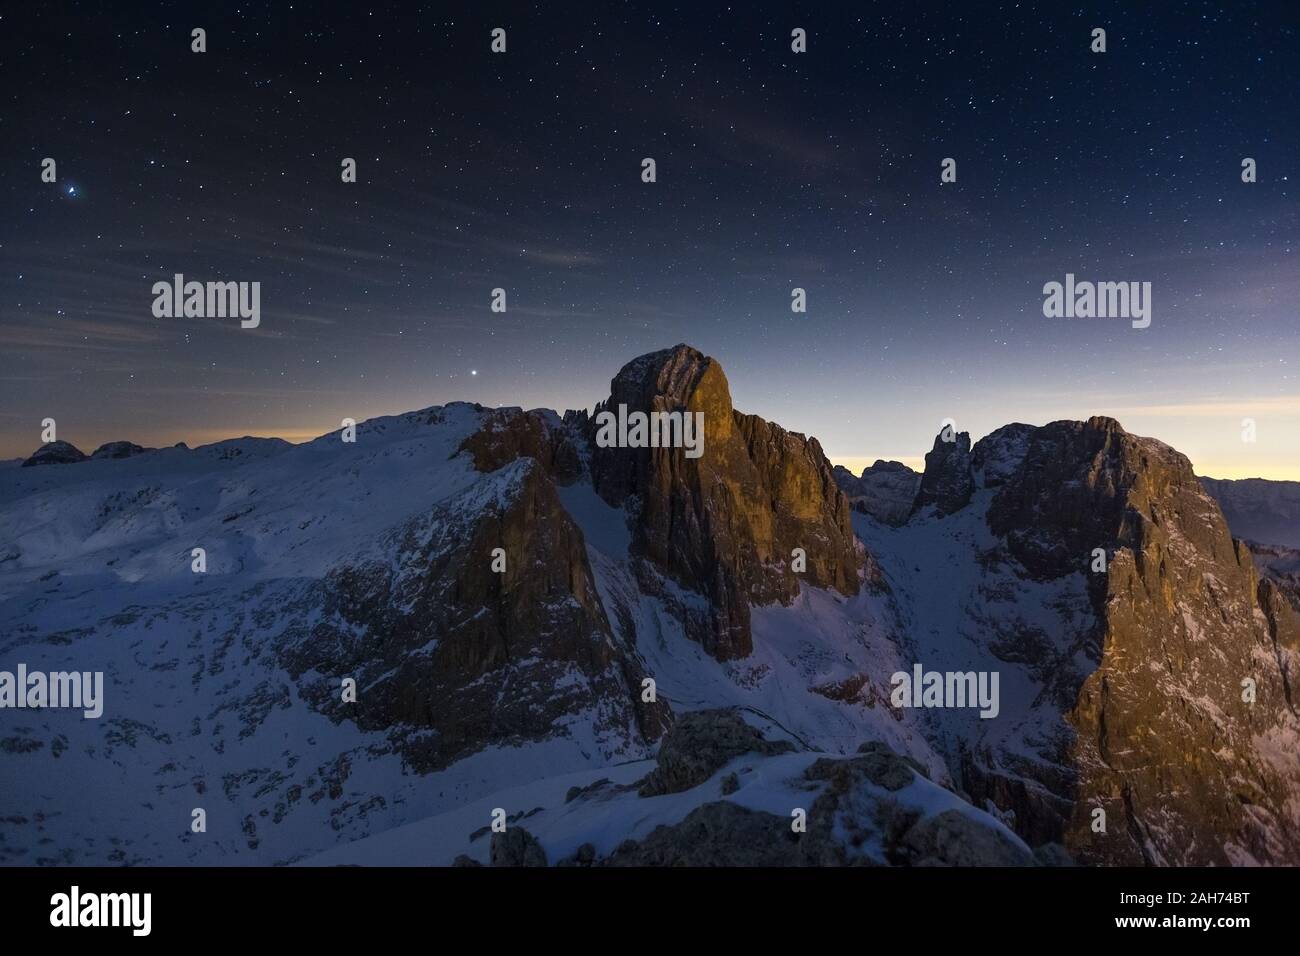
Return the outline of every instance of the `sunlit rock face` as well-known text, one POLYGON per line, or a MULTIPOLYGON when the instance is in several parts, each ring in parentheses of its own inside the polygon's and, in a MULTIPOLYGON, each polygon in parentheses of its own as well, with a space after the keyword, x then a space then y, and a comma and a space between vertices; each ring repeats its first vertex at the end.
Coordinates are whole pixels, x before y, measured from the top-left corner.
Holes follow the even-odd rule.
POLYGON ((1204 490, 1186 457, 1157 441, 1128 434, 1112 419, 1094 418, 1086 422, 1058 422, 1033 431, 1018 471, 1009 477, 990 507, 988 521, 1030 576, 1045 580, 1086 568, 1096 623, 1095 637, 1079 649, 1098 662, 1081 686, 1067 718, 1077 734, 1066 761, 1077 777, 1065 844, 1081 860, 1110 863, 1186 864, 1273 863, 1300 860, 1300 734, 1294 699, 1300 632, 1294 611, 1271 584, 1262 584, 1246 546, 1232 538, 1219 507, 1204 490), (1104 549, 1106 570, 1094 572, 1094 549, 1104 549), (1105 811, 1105 833, 1094 830, 1097 809, 1105 811))
POLYGON ((733 409, 727 380, 719 363, 687 346, 681 345, 628 362, 612 381, 610 398, 595 411, 625 407, 635 411, 682 411, 703 413, 704 448, 699 458, 689 458, 681 448, 640 448, 591 447, 591 474, 595 488, 606 501, 633 511, 634 549, 648 564, 643 579, 652 587, 655 572, 708 599, 707 610, 690 612, 690 632, 718 659, 740 658, 751 652, 750 605, 790 600, 798 593, 799 581, 849 594, 857 593, 862 560, 849 521, 847 500, 834 481, 831 467, 817 442, 733 409), (807 568, 797 576, 792 568, 797 548, 804 554, 807 568))

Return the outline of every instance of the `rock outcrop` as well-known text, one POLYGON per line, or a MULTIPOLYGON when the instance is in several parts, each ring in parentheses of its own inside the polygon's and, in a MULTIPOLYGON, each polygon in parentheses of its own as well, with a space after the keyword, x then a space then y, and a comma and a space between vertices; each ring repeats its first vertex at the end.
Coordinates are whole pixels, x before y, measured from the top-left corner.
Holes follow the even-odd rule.
MULTIPOLYGON (((703 413, 704 447, 700 458, 688 458, 683 449, 598 447, 596 417, 587 423, 593 485, 605 501, 633 512, 633 549, 655 572, 708 599, 707 611, 690 613, 687 630, 717 659, 741 658, 751 651, 750 604, 790 601, 798 592, 800 581, 849 594, 857 593, 862 559, 851 528, 847 504, 818 442, 733 409, 728 383, 719 363, 686 346, 682 345, 629 362, 612 381, 610 398, 595 409, 597 417, 603 411, 703 413), (806 570, 797 573, 793 568, 797 548, 806 558, 806 570)), ((653 574, 645 574, 645 585, 654 588, 653 574)))
POLYGON ((87 456, 72 444, 65 441, 59 440, 44 444, 22 463, 21 467, 27 467, 57 464, 77 463, 87 460, 87 456))

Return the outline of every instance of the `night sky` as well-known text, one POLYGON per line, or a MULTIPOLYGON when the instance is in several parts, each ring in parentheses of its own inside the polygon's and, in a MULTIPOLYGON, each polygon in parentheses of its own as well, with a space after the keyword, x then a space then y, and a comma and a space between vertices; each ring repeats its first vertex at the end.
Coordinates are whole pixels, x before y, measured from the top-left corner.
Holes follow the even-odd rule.
POLYGON ((561 409, 590 406, 607 396, 609 379, 631 357, 686 341, 723 362, 737 407, 818 437, 833 460, 858 468, 879 456, 917 463, 945 417, 977 438, 1003 423, 1108 414, 1189 454, 1201 475, 1300 479, 1300 234, 1300 4, 1288 3, 819 3, 306 5, 155 5, 50 3, 0 15, 0 458, 31 454, 45 416, 86 453, 105 440, 196 444, 249 433, 303 440, 355 420, 457 400, 561 409), (242 331, 237 319, 154 318, 152 284, 180 272, 188 279, 261 282, 261 327, 242 331), (1044 318, 1042 285, 1070 272, 1082 280, 1152 282, 1152 327, 1136 331, 1125 318, 1044 318), (807 289, 808 314, 791 313, 790 290, 807 289), (1090 53, 1092 27, 1107 29, 1107 53, 1090 53), (342 158, 358 160, 358 183, 340 182, 342 158), (507 53, 490 52, 492 27, 507 29, 507 53), (942 158, 957 159, 957 183, 940 183, 942 158), (191 28, 207 29, 207 53, 191 53, 191 28), (1242 158, 1258 161, 1258 183, 1241 182, 1242 158), (490 311, 492 288, 507 289, 507 313, 490 311), (808 31, 808 53, 790 51, 793 28, 808 31), (42 158, 57 160, 57 183, 41 182, 42 158), (641 182, 642 158, 657 160, 657 183, 641 182), (1257 420, 1258 441, 1241 441, 1243 417, 1257 420))

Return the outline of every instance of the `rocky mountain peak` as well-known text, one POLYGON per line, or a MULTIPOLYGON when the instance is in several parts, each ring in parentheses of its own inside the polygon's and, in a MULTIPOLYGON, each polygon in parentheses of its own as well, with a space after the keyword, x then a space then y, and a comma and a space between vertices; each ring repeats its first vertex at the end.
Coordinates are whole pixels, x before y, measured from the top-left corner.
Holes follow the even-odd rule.
MULTIPOLYGON (((1159 499, 1185 494, 1208 502, 1186 457, 1156 440, 1130 435, 1112 418, 1093 417, 1086 422, 1057 421, 1033 430, 1028 436, 1020 466, 1008 477, 989 509, 988 520, 993 532, 1007 535, 1010 548, 1029 570, 1040 577, 1054 577, 1080 567, 1083 556, 1104 541, 1140 546, 1147 522, 1159 523, 1165 513, 1159 499)), ((1190 525, 1187 532, 1220 555, 1231 551, 1226 525, 1219 514, 1217 525, 1190 525)))
POLYGON ((728 383, 719 363, 686 344, 679 344, 671 348, 645 354, 625 364, 612 380, 610 400, 601 407, 626 403, 631 408, 645 410, 668 410, 690 407, 694 410, 704 410, 698 406, 705 397, 722 402, 730 410, 731 398, 728 383), (702 388, 705 394, 697 397, 702 388))
POLYGON ((1281 862, 1300 853, 1292 796, 1300 786, 1300 731, 1291 684, 1300 625, 1292 607, 1269 582, 1262 585, 1247 548, 1233 538, 1218 506, 1204 490, 1186 457, 1159 441, 1130 434, 1114 419, 1094 416, 1085 422, 1059 421, 1012 436, 1005 433, 987 447, 1024 446, 1015 470, 1003 470, 987 513, 988 524, 1026 577, 1043 583, 1083 579, 1096 625, 1074 650, 1096 661, 1069 696, 1076 701, 1066 716, 1076 735, 1064 760, 1076 773, 1073 816, 1066 826, 1065 843, 1076 857, 1095 863, 1223 865, 1240 861, 1281 862), (1098 808, 1109 820, 1105 835, 1090 827, 1098 808))
POLYGON ((612 380, 610 398, 597 407, 596 415, 625 406, 631 412, 682 411, 701 415, 704 442, 699 457, 688 457, 682 448, 599 447, 595 418, 588 423, 591 477, 596 491, 610 504, 629 507, 633 529, 633 550, 645 561, 646 583, 657 573, 710 599, 707 611, 685 611, 689 631, 719 660, 747 655, 752 647, 749 605, 792 600, 801 581, 851 594, 858 592, 861 557, 850 524, 847 500, 836 484, 830 465, 817 441, 733 409, 728 381, 719 363, 687 345, 680 345, 629 361, 612 380))
POLYGON ((936 436, 932 449, 925 457, 925 467, 917 494, 912 506, 912 513, 917 513, 932 506, 935 513, 941 516, 954 513, 968 504, 975 487, 971 471, 971 440, 968 432, 954 433, 946 429, 936 436))

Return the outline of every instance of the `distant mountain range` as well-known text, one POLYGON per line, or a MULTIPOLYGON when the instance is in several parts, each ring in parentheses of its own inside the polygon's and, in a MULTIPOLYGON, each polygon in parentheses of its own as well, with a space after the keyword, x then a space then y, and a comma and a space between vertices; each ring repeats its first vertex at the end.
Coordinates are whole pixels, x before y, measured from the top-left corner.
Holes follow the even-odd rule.
POLYGON ((1276 481, 1256 478, 1237 480, 1202 478, 1202 483, 1219 503, 1232 531, 1236 536, 1256 542, 1300 548, 1300 481, 1276 481))
POLYGON ((1003 427, 973 445, 964 432, 937 436, 922 474, 882 461, 857 476, 830 465, 817 441, 735 409, 720 363, 683 344, 627 363, 594 414, 452 404, 370 421, 299 446, 261 438, 149 451, 124 442, 93 456, 51 445, 0 475, 0 670, 104 672, 104 716, 48 708, 0 711, 0 860, 9 864, 380 863, 419 865, 1211 865, 1300 863, 1300 587, 1300 484, 1198 479, 1183 454, 1105 418, 1003 427), (595 417, 623 406, 635 412, 702 412, 705 442, 698 459, 675 447, 604 447, 595 417), (985 715, 961 689, 997 691, 985 715))

